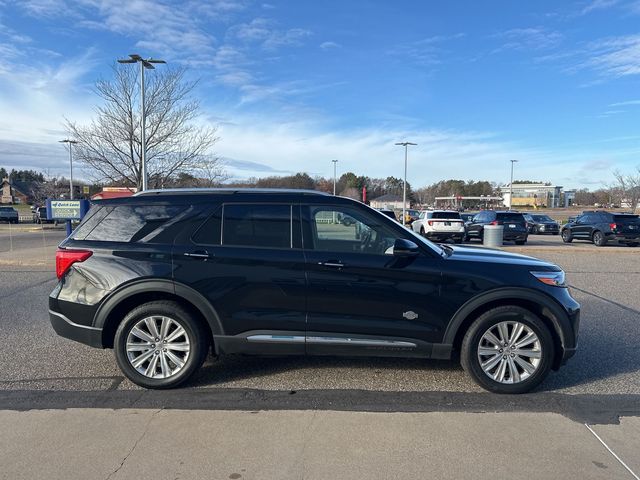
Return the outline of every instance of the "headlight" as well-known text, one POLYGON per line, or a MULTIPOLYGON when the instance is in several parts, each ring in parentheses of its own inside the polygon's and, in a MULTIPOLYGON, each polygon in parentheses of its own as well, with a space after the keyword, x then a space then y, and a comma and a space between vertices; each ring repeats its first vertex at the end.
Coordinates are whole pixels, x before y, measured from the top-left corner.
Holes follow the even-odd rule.
POLYGON ((536 278, 543 283, 552 286, 562 287, 566 286, 565 279, 565 275, 564 271, 549 271, 545 272, 529 272, 536 278))

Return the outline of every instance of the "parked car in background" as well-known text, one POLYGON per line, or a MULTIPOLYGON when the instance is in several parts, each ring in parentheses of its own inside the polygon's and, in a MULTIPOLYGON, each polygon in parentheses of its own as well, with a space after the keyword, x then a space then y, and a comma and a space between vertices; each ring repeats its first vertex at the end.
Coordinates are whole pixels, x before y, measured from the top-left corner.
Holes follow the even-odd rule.
POLYGON ((557 222, 547 215, 535 214, 523 214, 527 224, 528 232, 532 234, 548 234, 559 235, 559 225, 557 222))
POLYGON ((458 211, 444 210, 434 210, 432 211, 423 211, 417 220, 412 223, 412 227, 413 231, 433 241, 441 241, 452 240, 456 243, 462 243, 466 232, 464 223, 458 211))
MULTIPOLYGON (((570 296, 562 269, 552 263, 512 253, 433 243, 357 201, 313 191, 241 189, 149 190, 132 197, 96 202, 79 226, 60 245, 56 255, 57 284, 49 296, 49 319, 57 334, 96 347, 114 349, 116 362, 129 379, 145 388, 172 388, 188 380, 209 354, 298 355, 336 355, 450 359, 459 357, 466 372, 482 387, 495 393, 523 393, 531 390, 574 355, 577 345, 580 305, 570 296), (332 221, 339 216, 352 218, 363 227, 358 238, 356 226, 332 221)), ((71 356, 82 367, 85 356, 71 356)))
POLYGON ((0 221, 10 223, 15 223, 15 224, 19 223, 19 215, 17 211, 12 207, 2 206, 0 209, 0 221))
MULTIPOLYGON (((420 212, 415 209, 405 209, 405 224, 410 225, 416 220, 420 217, 420 212)), ((401 224, 402 222, 402 214, 403 212, 401 208, 396 211, 396 216, 401 224)))
POLYGON ((47 211, 45 206, 40 206, 42 207, 36 207, 33 211, 34 223, 40 223, 38 224, 49 223, 54 223, 54 221, 47 218, 47 211))
POLYGON ((523 245, 527 242, 528 236, 526 221, 521 213, 512 211, 498 211, 484 210, 475 215, 472 221, 467 227, 467 237, 469 240, 476 239, 483 240, 484 236, 484 227, 487 225, 503 225, 503 241, 513 241, 518 245, 523 245))
POLYGON ((640 243, 640 219, 638 215, 631 214, 615 213, 604 211, 586 211, 579 215, 574 221, 563 226, 561 232, 562 240, 566 243, 570 243, 574 240, 584 240, 592 242, 597 246, 603 246, 610 242, 612 243, 625 244, 636 248, 640 243))
POLYGON ((383 214, 394 220, 398 220, 393 210, 389 209, 382 208, 380 209, 376 209, 379 211, 383 214))

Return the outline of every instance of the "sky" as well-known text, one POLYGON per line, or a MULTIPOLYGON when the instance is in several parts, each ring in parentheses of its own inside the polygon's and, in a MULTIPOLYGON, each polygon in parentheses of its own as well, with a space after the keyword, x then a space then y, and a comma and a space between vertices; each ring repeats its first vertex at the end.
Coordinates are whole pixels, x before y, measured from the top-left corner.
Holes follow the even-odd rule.
POLYGON ((408 180, 415 188, 448 178, 509 182, 510 160, 516 158, 515 179, 547 181, 570 188, 600 188, 613 181, 612 171, 632 172, 640 163, 640 0, 490 1, 269 0, 265 2, 246 0, 177 1, 159 0, 0 0, 0 167, 41 170, 53 175, 68 174, 68 156, 59 140, 65 138, 64 119, 88 124, 99 101, 92 88, 96 80, 109 77, 115 60, 136 53, 188 68, 188 77, 199 80, 194 96, 202 103, 201 125, 217 126, 220 138, 213 151, 223 160, 232 179, 305 172, 331 178, 334 158, 338 160, 338 174, 348 171, 372 177, 403 176, 404 152, 395 142, 410 141, 419 144, 409 150, 408 180))

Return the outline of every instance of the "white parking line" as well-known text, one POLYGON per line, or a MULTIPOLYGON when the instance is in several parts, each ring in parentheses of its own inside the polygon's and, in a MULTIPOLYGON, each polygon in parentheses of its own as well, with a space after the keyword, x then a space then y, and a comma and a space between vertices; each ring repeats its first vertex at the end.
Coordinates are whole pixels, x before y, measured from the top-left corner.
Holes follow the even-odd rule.
POLYGON ((618 461, 636 480, 640 480, 640 477, 634 473, 631 469, 602 439, 590 426, 589 424, 585 423, 584 425, 614 457, 618 461))

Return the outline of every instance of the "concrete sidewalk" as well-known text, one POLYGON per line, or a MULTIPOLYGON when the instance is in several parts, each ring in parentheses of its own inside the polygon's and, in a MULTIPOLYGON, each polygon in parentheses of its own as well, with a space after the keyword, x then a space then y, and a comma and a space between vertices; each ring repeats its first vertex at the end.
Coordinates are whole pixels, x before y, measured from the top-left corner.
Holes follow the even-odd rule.
MULTIPOLYGON (((377 413, 321 411, 226 411, 72 409, 64 410, 0 411, 3 434, 0 438, 0 477, 8 479, 141 479, 334 479, 474 479, 478 478, 547 479, 633 479, 635 475, 625 468, 585 425, 556 414, 544 413, 377 413)), ((592 427, 630 469, 640 472, 640 418, 622 418, 621 424, 592 427)))

